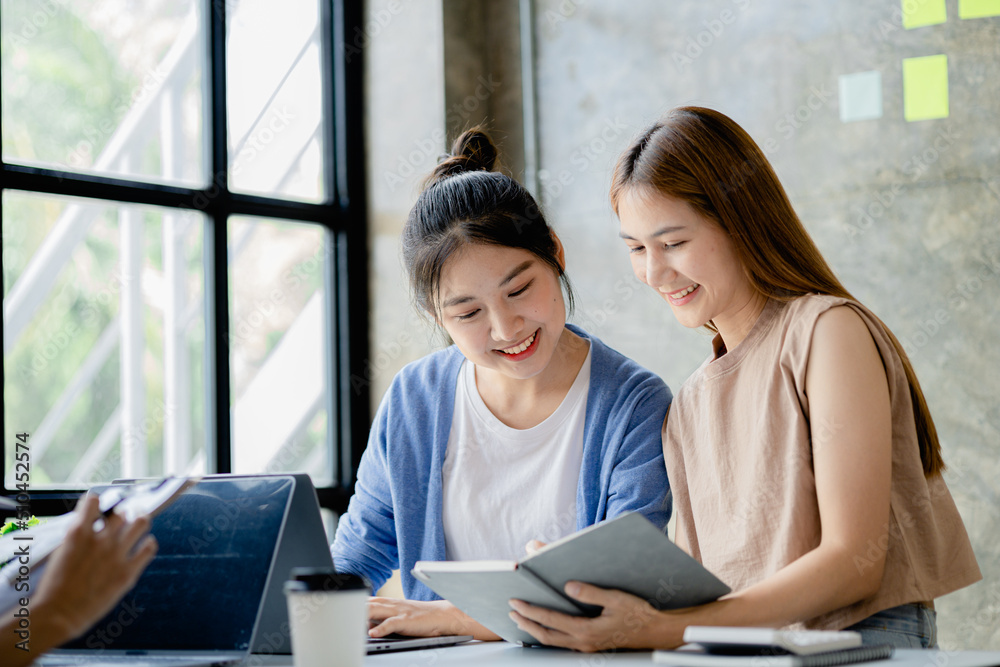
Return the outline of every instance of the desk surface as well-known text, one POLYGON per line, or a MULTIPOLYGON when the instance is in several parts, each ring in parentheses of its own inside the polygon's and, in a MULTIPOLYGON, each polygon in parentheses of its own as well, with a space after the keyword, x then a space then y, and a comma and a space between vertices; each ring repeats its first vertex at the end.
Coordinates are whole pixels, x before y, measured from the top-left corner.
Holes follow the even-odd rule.
MULTIPOLYGON (((585 654, 558 649, 524 648, 504 642, 477 642, 458 646, 418 651, 406 651, 367 656, 365 666, 446 667, 450 666, 475 667, 503 666, 520 667, 546 667, 552 665, 573 665, 577 667, 603 667, 608 664, 654 665, 650 652, 627 652, 616 654, 605 653, 585 654)), ((873 667, 1000 667, 1000 652, 972 651, 929 651, 897 649, 892 659, 860 664, 873 667)), ((252 656, 250 664, 265 667, 292 667, 291 656, 276 657, 252 656)))

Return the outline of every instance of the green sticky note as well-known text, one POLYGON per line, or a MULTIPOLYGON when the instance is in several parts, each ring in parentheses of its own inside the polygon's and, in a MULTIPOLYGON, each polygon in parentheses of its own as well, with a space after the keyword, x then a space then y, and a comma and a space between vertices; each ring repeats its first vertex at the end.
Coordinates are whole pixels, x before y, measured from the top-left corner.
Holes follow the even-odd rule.
POLYGON ((959 15, 960 19, 972 19, 989 17, 994 16, 1000 16, 1000 0, 959 0, 959 15))
POLYGON ((920 27, 945 23, 947 18, 945 0, 900 0, 902 9, 902 21, 904 29, 911 29, 920 27))
POLYGON ((947 56, 943 55, 928 56, 903 59, 904 116, 907 121, 914 121, 949 117, 949 110, 947 56))

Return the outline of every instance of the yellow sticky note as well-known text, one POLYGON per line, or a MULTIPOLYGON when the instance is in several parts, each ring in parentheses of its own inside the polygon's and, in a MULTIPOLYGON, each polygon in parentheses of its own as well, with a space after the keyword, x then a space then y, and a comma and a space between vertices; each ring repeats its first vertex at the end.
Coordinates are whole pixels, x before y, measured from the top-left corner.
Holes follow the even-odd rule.
POLYGON ((904 29, 911 29, 920 27, 945 23, 947 18, 945 0, 900 0, 902 9, 902 21, 904 29))
POLYGON ((947 55, 928 56, 903 59, 904 116, 907 121, 914 121, 949 117, 949 109, 947 55))
POLYGON ((970 19, 983 18, 993 16, 1000 16, 1000 0, 959 0, 959 15, 960 19, 970 19))

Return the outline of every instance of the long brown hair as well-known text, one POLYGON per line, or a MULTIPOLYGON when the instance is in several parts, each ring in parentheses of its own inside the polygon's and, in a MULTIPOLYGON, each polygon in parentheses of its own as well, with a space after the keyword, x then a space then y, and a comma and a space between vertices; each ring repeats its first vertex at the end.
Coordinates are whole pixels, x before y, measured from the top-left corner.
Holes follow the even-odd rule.
MULTIPOLYGON (((610 192, 611 203, 617 214, 623 197, 630 192, 651 192, 684 201, 708 218, 716 221, 731 238, 751 287, 761 296, 786 301, 813 292, 857 301, 839 281, 798 218, 780 182, 760 148, 738 124, 718 111, 697 107, 679 107, 645 130, 621 155, 615 167, 610 192)), ((875 318, 891 340, 903 364, 910 389, 922 464, 926 477, 945 470, 937 433, 916 375, 902 345, 883 322, 875 318)))

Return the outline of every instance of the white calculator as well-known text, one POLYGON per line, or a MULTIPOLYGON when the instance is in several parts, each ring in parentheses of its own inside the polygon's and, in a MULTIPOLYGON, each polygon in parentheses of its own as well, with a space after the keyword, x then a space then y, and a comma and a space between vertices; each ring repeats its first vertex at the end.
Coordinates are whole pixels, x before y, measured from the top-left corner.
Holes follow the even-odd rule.
POLYGON ((800 655, 806 655, 860 646, 862 642, 860 633, 849 631, 797 630, 779 630, 771 628, 707 626, 688 626, 683 637, 685 642, 699 644, 706 652, 715 653, 744 654, 758 652, 763 649, 774 649, 778 652, 785 652, 800 655))

